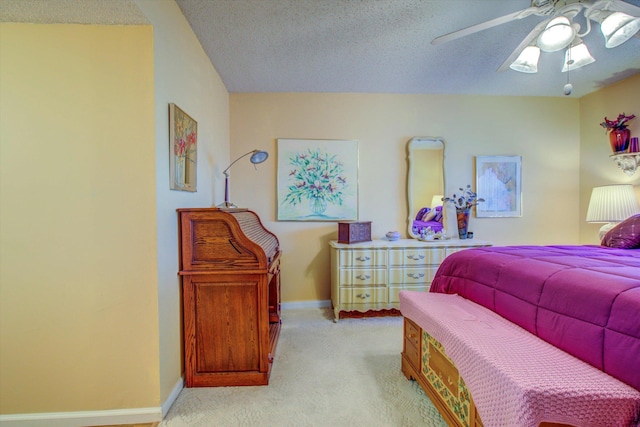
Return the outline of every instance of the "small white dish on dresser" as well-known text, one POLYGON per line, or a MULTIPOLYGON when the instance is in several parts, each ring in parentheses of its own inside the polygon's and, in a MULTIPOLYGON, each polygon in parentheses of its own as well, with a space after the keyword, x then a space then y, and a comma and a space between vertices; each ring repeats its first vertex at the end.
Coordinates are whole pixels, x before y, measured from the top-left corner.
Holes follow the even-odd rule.
POLYGON ((400 239, 401 235, 401 233, 397 231, 390 231, 388 232, 387 232, 385 236, 386 236, 387 240, 392 241, 396 241, 400 239))

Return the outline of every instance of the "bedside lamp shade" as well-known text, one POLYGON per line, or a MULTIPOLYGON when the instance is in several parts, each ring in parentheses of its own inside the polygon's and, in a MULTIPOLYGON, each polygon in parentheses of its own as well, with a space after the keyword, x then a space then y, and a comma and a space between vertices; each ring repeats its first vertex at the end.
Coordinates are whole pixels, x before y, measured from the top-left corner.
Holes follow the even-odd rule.
POLYGON ((430 207, 433 209, 438 206, 442 206, 443 205, 443 201, 442 200, 444 196, 442 195, 434 195, 432 198, 430 207))
POLYGON ((640 206, 637 199, 632 185, 628 184, 622 184, 620 185, 611 185, 593 188, 587 214, 586 221, 596 223, 607 223, 600 230, 600 239, 618 222, 622 221, 633 215, 640 213, 640 206))

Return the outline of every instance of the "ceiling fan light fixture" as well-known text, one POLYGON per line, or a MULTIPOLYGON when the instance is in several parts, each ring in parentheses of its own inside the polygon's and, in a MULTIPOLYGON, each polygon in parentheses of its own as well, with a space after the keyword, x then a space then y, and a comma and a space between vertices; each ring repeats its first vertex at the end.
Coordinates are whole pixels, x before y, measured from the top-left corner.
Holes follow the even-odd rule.
POLYGON ((570 20, 565 16, 558 16, 550 21, 545 28, 540 34, 537 39, 537 46, 542 50, 546 52, 552 52, 560 50, 568 46, 573 40, 576 34, 576 30, 571 24, 570 20))
POLYGON ((527 46, 520 54, 516 60, 510 65, 510 68, 516 71, 527 73, 537 73, 537 66, 540 54, 540 48, 536 46, 527 46))
POLYGON ((616 47, 633 37, 638 30, 640 30, 640 19, 630 15, 620 12, 614 12, 602 21, 601 26, 601 30, 605 39, 605 46, 608 48, 616 47))
POLYGON ((565 55, 565 59, 562 71, 563 72, 571 71, 592 63, 596 61, 591 55, 586 45, 581 41, 580 43, 573 45, 566 51, 565 55))

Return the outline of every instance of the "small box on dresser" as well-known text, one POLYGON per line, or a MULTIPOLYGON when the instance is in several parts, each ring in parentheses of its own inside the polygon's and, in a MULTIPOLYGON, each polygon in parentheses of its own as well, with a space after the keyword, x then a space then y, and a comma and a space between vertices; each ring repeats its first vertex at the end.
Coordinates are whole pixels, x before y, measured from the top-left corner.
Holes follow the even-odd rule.
POLYGON ((371 221, 346 221, 344 222, 338 222, 338 243, 342 243, 346 244, 371 241, 371 221))

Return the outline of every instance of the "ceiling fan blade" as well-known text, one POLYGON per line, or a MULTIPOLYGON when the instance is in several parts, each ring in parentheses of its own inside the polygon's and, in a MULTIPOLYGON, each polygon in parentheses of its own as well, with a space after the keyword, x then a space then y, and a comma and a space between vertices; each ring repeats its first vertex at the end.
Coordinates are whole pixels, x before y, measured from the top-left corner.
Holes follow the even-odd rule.
POLYGON ((533 29, 522 41, 510 55, 501 65, 497 70, 497 72, 502 72, 509 68, 510 64, 517 59, 517 58, 524 49, 531 44, 531 43, 539 34, 552 19, 546 19, 537 24, 533 29))
POLYGON ((508 14, 500 17, 471 26, 437 37, 431 41, 431 44, 435 45, 447 42, 478 32, 518 19, 520 19, 535 14, 539 11, 537 7, 531 7, 526 9, 508 14))

